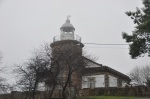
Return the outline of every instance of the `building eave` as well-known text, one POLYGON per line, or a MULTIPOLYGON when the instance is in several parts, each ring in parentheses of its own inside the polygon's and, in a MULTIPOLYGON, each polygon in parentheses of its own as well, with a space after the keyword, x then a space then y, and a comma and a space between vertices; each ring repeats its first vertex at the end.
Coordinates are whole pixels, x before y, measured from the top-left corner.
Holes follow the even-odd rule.
POLYGON ((84 59, 89 61, 90 62, 95 63, 93 64, 99 65, 99 67, 95 67, 85 68, 86 72, 85 75, 97 74, 106 73, 106 72, 112 74, 112 75, 120 77, 120 78, 129 82, 132 80, 129 78, 130 77, 112 68, 107 66, 103 66, 103 65, 93 61, 89 59, 84 57, 84 59))

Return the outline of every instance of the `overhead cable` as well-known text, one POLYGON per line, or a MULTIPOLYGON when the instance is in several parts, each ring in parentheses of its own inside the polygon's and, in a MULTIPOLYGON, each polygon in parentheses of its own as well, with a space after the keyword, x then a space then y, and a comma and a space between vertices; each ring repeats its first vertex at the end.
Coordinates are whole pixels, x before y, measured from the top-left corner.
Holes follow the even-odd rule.
POLYGON ((82 43, 84 44, 97 45, 130 45, 128 44, 110 44, 112 43, 108 44, 104 44, 100 43, 102 44, 98 43, 82 43))

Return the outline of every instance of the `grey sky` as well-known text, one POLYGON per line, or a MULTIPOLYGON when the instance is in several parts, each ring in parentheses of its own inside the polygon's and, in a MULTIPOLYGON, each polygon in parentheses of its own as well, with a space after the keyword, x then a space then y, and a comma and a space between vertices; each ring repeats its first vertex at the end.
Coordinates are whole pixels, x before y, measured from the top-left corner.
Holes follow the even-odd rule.
MULTIPOLYGON (((4 63, 0 66, 5 66, 13 68, 13 64, 18 63, 23 63, 31 56, 31 52, 45 42, 53 42, 53 37, 60 34, 60 29, 61 25, 65 22, 67 15, 72 15, 70 19, 76 30, 75 33, 81 37, 83 43, 125 43, 121 35, 123 31, 129 33, 134 30, 134 25, 131 19, 125 15, 125 11, 135 11, 136 7, 142 7, 142 0, 0 0, 0 49, 4 55, 2 62, 4 63)), ((137 65, 141 65, 150 64, 149 58, 147 57, 136 59, 137 60, 130 59, 130 56, 128 54, 128 46, 101 46, 85 45, 85 48, 89 54, 91 54, 99 58, 97 61, 98 63, 106 65, 115 69, 123 73, 128 73, 130 69, 137 65)))

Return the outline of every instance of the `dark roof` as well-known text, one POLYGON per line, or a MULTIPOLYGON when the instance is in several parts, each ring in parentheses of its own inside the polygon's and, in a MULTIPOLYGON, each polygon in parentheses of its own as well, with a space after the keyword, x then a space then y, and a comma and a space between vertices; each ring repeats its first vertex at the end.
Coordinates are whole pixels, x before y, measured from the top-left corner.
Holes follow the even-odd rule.
POLYGON ((62 25, 60 29, 67 28, 71 28, 75 30, 74 26, 71 24, 69 19, 67 19, 65 23, 62 25))
POLYGON ((70 23, 64 23, 61 28, 68 27, 74 28, 74 26, 70 23))
POLYGON ((83 57, 84 59, 97 65, 102 66, 102 64, 100 64, 92 60, 85 57, 83 57))
POLYGON ((121 78, 126 80, 129 81, 130 81, 130 78, 126 75, 118 71, 107 66, 103 66, 102 64, 99 64, 91 60, 84 57, 85 59, 86 60, 87 60, 98 65, 99 65, 99 67, 95 67, 85 68, 86 70, 86 74, 91 74, 103 72, 107 72, 113 74, 113 75, 121 77, 121 78))

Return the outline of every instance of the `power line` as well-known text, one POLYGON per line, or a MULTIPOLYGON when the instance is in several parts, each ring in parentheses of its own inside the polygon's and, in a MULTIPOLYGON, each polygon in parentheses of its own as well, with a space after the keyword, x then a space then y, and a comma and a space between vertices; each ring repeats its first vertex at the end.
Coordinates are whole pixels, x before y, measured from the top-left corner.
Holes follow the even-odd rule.
POLYGON ((97 45, 130 45, 128 44, 106 44, 94 43, 82 43, 84 44, 97 45))
POLYGON ((117 47, 95 47, 85 46, 88 48, 99 48, 106 49, 104 48, 109 49, 129 49, 129 48, 117 47))

